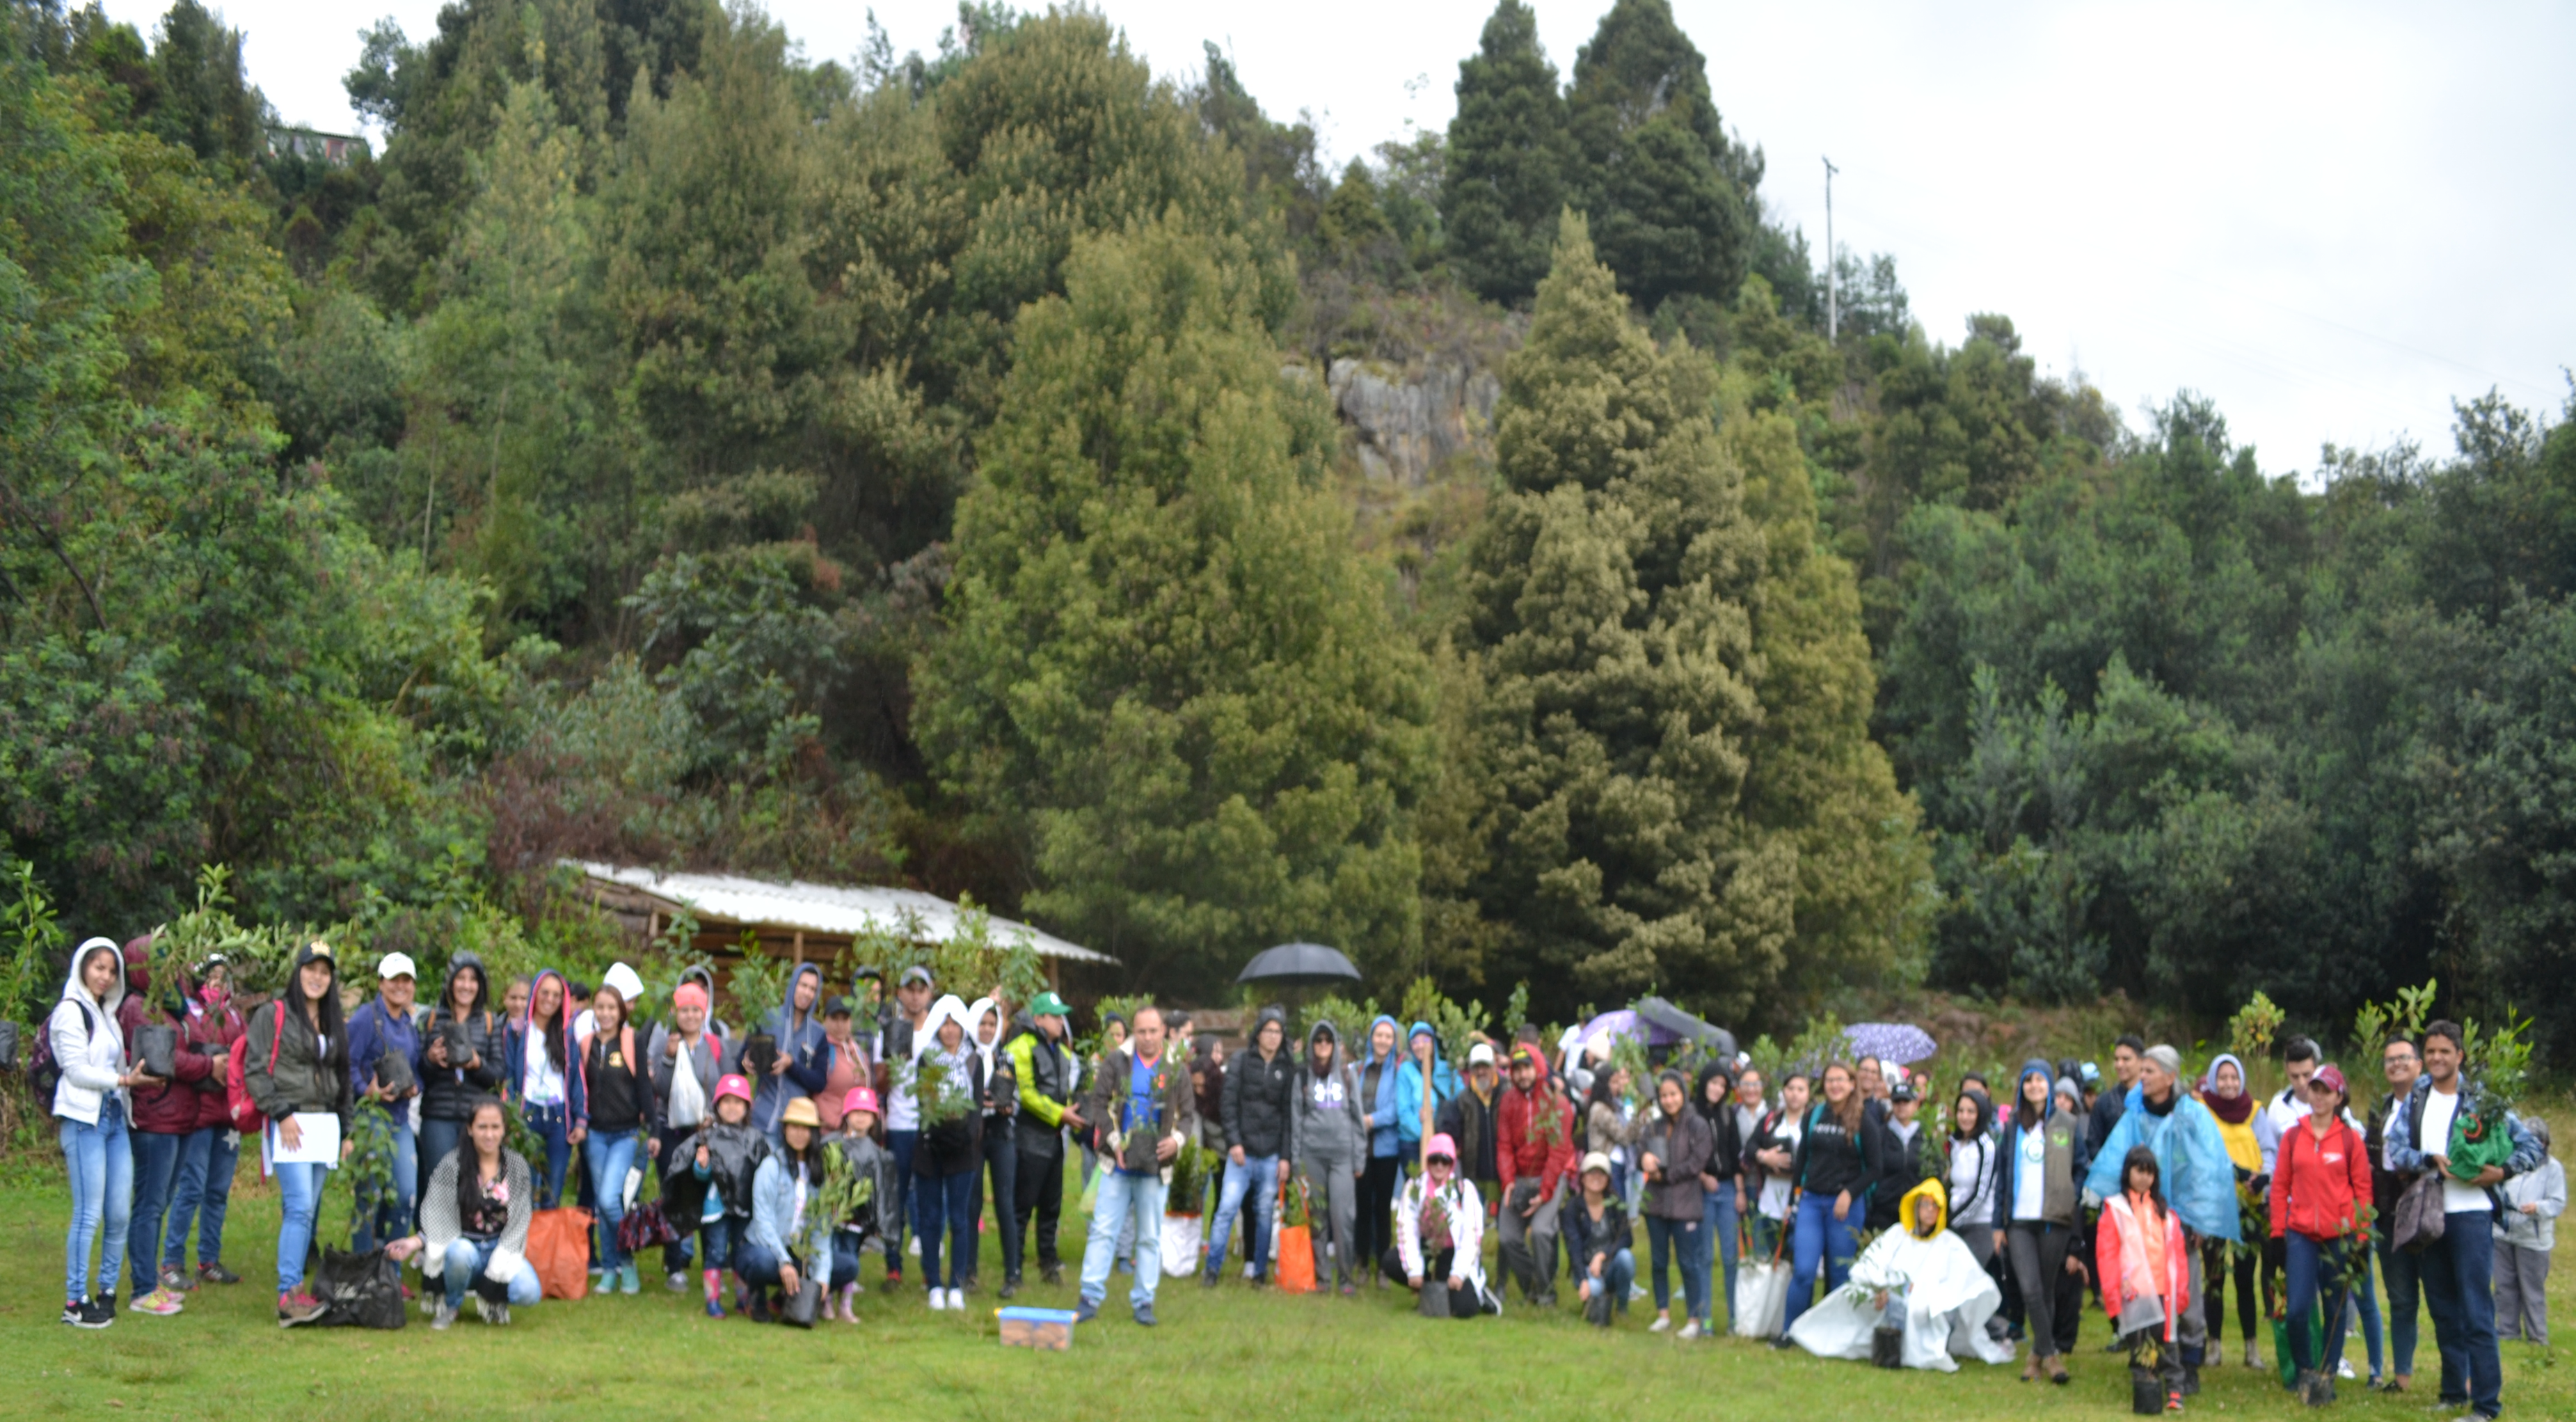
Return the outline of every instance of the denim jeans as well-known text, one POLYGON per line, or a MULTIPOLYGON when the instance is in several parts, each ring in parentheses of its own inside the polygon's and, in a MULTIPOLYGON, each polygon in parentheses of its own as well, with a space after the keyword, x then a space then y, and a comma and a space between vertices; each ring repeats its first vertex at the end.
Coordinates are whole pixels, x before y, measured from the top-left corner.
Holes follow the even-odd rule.
POLYGON ((133 1156, 133 1191, 125 1258, 132 1278, 131 1294, 138 1297, 158 1286, 159 1243, 184 1138, 180 1135, 148 1132, 137 1129, 128 1133, 133 1156))
POLYGON ((1705 1322, 1709 1317, 1708 1271, 1710 1262, 1702 1235, 1702 1220, 1679 1220, 1650 1215, 1646 1219, 1649 1240, 1654 1301, 1659 1312, 1668 1310, 1670 1298, 1667 1271, 1668 1254, 1677 1258, 1688 1316, 1705 1322))
POLYGON ((1734 1188, 1731 1182, 1722 1182, 1718 1188, 1704 1193, 1702 1222, 1708 1237, 1705 1243, 1714 1253, 1714 1262, 1722 1266, 1723 1295, 1729 1304, 1731 1326, 1740 1250, 1739 1219, 1734 1200, 1734 1188))
POLYGON ((1278 1156, 1248 1157, 1241 1166, 1228 1160, 1223 1170, 1220 1199, 1206 1242, 1206 1273, 1212 1278, 1220 1272, 1237 1215, 1250 1196, 1253 1219, 1251 1259, 1257 1274, 1267 1274, 1271 1210, 1279 1183, 1278 1156))
POLYGON ((368 1201, 357 1202, 352 1231, 352 1247, 360 1253, 409 1234, 413 1229, 418 1175, 418 1143, 408 1123, 408 1102, 400 1102, 385 1106, 361 1106, 357 1109, 383 1111, 388 1117, 394 1159, 390 1182, 383 1191, 371 1193, 368 1201))
POLYGON ((196 1259, 200 1266, 220 1263, 223 1228, 239 1152, 239 1142, 228 1127, 206 1127, 180 1138, 181 1145, 165 1239, 160 1253, 163 1271, 182 1269, 190 1224, 196 1222, 198 1239, 196 1259))
POLYGON ((558 1104, 547 1106, 523 1106, 522 1115, 527 1125, 545 1144, 545 1157, 542 1178, 536 1182, 538 1197, 535 1208, 550 1209, 557 1207, 568 1171, 572 1147, 568 1139, 569 1121, 566 1107, 558 1104))
POLYGON ((705 1269, 722 1271, 733 1264, 738 1242, 748 1223, 724 1214, 714 1219, 702 1221, 698 1230, 700 1266, 705 1269))
POLYGON ((912 1167, 920 1136, 917 1130, 902 1131, 888 1130, 887 1141, 892 1168, 888 1173, 895 1198, 890 1209, 880 1209, 880 1216, 886 1223, 883 1235, 883 1250, 887 1273, 891 1276, 900 1274, 904 1257, 904 1240, 907 1229, 916 1239, 920 1235, 917 1192, 913 1187, 912 1167))
MULTIPOLYGON (((1635 1263, 1632 1249, 1620 1248, 1605 1261, 1599 1283, 1614 1312, 1625 1314, 1635 1276, 1635 1263)), ((1587 1265, 1577 1273, 1578 1293, 1583 1284, 1592 1282, 1587 1265)))
POLYGON ((2291 1229, 2284 1237, 2286 1246, 2287 1334, 2294 1363, 2300 1369, 2333 1373, 2343 1351, 2345 1307, 2349 1297, 2352 1244, 2342 1240, 2319 1241, 2291 1229), (2310 1356, 2310 1333, 2320 1315, 2324 1318, 2322 1358, 2310 1356))
MULTIPOLYGON (((442 1280, 448 1308, 461 1309, 467 1289, 474 1287, 498 1246, 498 1240, 476 1240, 462 1236, 449 1243, 444 1260, 442 1280)), ((503 1287, 486 1281, 480 1291, 487 1298, 506 1287, 506 1302, 515 1309, 537 1305, 543 1293, 534 1267, 523 1260, 503 1287)))
POLYGON ((919 1204, 920 1256, 926 1288, 957 1287, 975 1269, 977 1241, 969 1202, 978 1171, 970 1169, 946 1176, 914 1176, 911 1185, 919 1204), (948 1275, 943 1282, 940 1265, 943 1229, 951 1242, 948 1275))
MULTIPOLYGON (((784 1289, 783 1261, 769 1250, 746 1241, 735 1253, 735 1272, 743 1281, 756 1289, 784 1289)), ((824 1283, 827 1289, 837 1289, 856 1282, 858 1257, 856 1249, 845 1249, 836 1244, 824 1283)), ((811 1277, 812 1263, 800 1259, 795 1261, 801 1273, 811 1277)))
POLYGON ((1080 1298, 1096 1307, 1104 1298, 1122 1226, 1133 1225, 1135 1281, 1128 1297, 1132 1308, 1151 1304, 1163 1269, 1160 1248, 1166 1188, 1158 1173, 1135 1174, 1113 1167, 1103 1167, 1082 1263, 1080 1298))
POLYGON ((614 1270, 631 1261, 619 1250, 618 1229, 624 1214, 624 1187, 628 1172, 632 1168, 639 1143, 638 1132, 632 1130, 613 1132, 594 1132, 587 1137, 582 1151, 596 1206, 596 1242, 593 1262, 599 1270, 614 1270))
POLYGON ((2395 1248, 2383 1238, 2374 1245, 2386 1291, 2386 1320, 2388 1339, 2390 1376, 2412 1376, 2419 1333, 2419 1310, 2424 1257, 2395 1248))
POLYGON ((1853 1228, 1865 1207, 1857 1198, 1850 1207, 1853 1218, 1834 1219, 1834 1196, 1809 1194, 1799 1197, 1792 1238, 1793 1272, 1783 1320, 1784 1333, 1812 1304, 1820 1265, 1823 1269, 1828 1289, 1842 1287, 1857 1254, 1853 1228))
POLYGON ((298 1291, 304 1282, 304 1265, 313 1242, 323 1186, 329 1170, 319 1162, 277 1163, 274 1168, 280 1192, 282 1217, 276 1253, 277 1292, 282 1296, 298 1291))
POLYGON ((2440 1399, 2455 1405, 2465 1401, 2475 1413, 2492 1419, 2501 1409, 2501 1364, 2494 1323, 2492 1214, 2484 1209, 2447 1213, 2443 1235, 2419 1256, 2426 1302, 2433 1317, 2441 1364, 2440 1399))
POLYGON ((420 1191, 425 1190, 429 1178, 450 1153, 454 1152, 462 1142, 469 1122, 461 1119, 449 1120, 424 1116, 420 1123, 416 1148, 417 1167, 414 1199, 418 1200, 420 1191))
POLYGON ((101 1248, 101 1264, 96 1276, 105 1295, 112 1295, 124 1266, 124 1254, 129 1232, 133 1186, 133 1159, 122 1102, 112 1094, 104 1094, 95 1125, 58 1117, 58 1139, 65 1158, 71 1187, 72 1213, 66 1241, 66 1301, 88 1298, 90 1248, 95 1240, 101 1248))
POLYGON ((2370 1246, 2353 1250, 2351 1267, 2354 1287, 2351 1296, 2351 1307, 2358 1312, 2368 1356, 2369 1376, 2373 1379, 2382 1378, 2385 1360, 2381 1314, 2377 1302, 2371 1266, 2376 1250, 2370 1246))

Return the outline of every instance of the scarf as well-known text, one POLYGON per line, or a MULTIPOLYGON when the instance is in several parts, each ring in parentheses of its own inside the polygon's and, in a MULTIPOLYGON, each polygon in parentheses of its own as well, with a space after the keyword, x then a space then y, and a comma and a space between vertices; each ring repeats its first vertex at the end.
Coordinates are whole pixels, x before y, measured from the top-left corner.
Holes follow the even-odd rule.
POLYGON ((2256 1103, 2253 1095, 2246 1089, 2247 1079, 2242 1060, 2231 1054, 2222 1053, 2211 1062, 2199 1094, 2202 1102, 2221 1122, 2230 1125, 2241 1125, 2250 1118, 2256 1103), (2220 1096, 2215 1089, 2215 1070, 2222 1063, 2236 1064, 2240 1079, 2239 1095, 2231 1099, 2220 1096))

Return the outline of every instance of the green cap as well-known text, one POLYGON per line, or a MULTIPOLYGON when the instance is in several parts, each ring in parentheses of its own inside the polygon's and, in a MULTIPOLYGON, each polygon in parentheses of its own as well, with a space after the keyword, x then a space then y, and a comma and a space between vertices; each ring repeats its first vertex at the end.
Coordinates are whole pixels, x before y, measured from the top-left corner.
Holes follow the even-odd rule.
POLYGON ((1039 994, 1030 1004, 1030 1010, 1033 1016, 1043 1016, 1052 1015, 1061 1017, 1069 1015, 1069 1008, 1062 998, 1052 991, 1047 991, 1039 994))

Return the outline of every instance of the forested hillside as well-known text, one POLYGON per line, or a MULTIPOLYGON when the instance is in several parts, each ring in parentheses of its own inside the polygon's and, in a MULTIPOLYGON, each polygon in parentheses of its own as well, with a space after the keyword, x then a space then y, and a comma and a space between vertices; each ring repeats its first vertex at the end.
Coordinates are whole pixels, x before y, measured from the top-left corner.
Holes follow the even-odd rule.
MULTIPOLYGON (((1664 0, 1616 0, 1569 66, 1541 52, 1529 10, 1505 0, 1457 63, 1455 122, 1329 165, 1309 128, 1264 114, 1213 44, 1187 74, 1129 51, 1112 12, 965 5, 935 53, 817 63, 757 11, 703 0, 459 0, 422 36, 376 28, 347 88, 383 138, 346 164, 281 150, 235 33, 184 0, 148 35, 53 0, 8 0, 0 123, 0 874, 30 872, 75 932, 132 936, 188 904, 200 865, 230 865, 244 918, 376 924, 490 902, 542 924, 549 866, 568 855, 963 892, 1114 955, 1161 992, 1214 994, 1251 950, 1296 937, 1344 945, 1377 983, 1605 1004, 1650 989, 1756 1028, 1916 982, 1993 997, 2134 997, 2213 1019, 2259 987, 2316 1025, 2432 975, 2458 1010, 2538 1009, 2576 984, 2576 424, 2466 394, 2453 450, 2253 451, 2192 391, 2127 419, 2089 385, 2042 377, 2004 314, 1929 333, 1909 313, 1898 258, 1817 254, 1764 203, 1760 136, 1738 133, 1664 0), (1825 336, 1825 260, 1844 292, 1838 338, 1825 336)), ((2576 1018, 2548 1013, 2540 1031, 2565 1061, 2576 1018)))

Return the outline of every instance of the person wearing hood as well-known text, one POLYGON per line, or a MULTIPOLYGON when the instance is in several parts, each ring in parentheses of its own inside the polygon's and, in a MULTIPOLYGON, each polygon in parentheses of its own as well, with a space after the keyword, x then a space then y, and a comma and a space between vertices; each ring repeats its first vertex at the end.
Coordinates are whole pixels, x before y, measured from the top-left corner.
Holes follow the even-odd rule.
POLYGON ((573 1151, 586 1134, 585 1078, 573 1045, 569 984, 561 973, 548 967, 532 978, 522 1010, 508 1031, 505 1082, 510 1096, 520 1104, 524 1124, 545 1144, 546 1158, 538 1185, 540 1210, 557 1207, 573 1151))
POLYGON ((1502 1086, 1494 1045, 1480 1040, 1471 1047, 1463 1087, 1441 1108, 1435 1124, 1438 1132, 1450 1135, 1460 1148, 1460 1174, 1476 1187, 1491 1211, 1501 1199, 1494 1118, 1502 1086))
POLYGON ((904 1077, 918 1104, 920 1127, 912 1168, 922 1270, 931 1310, 964 1310, 964 1277, 973 1270, 977 1240, 969 1203, 982 1158, 980 1104, 985 1094, 983 1063, 968 1034, 966 1006, 954 994, 943 996, 931 1009, 904 1077), (943 1285, 941 1267, 943 1230, 950 1242, 948 1277, 943 1285))
POLYGON ((1801 1315, 1789 1331, 1789 1340, 1821 1357, 1862 1360, 1872 1357, 1873 1333, 1884 1326, 1902 1329, 1899 1360, 1907 1368, 1956 1372, 1959 1358, 1974 1358, 1996 1366, 2012 1361, 2013 1345, 2000 1340, 1990 1326, 2002 1301, 2000 1289, 1948 1221, 1946 1188, 1939 1178, 1917 1182, 1901 1199, 1896 1213, 1899 1223, 1879 1234, 1853 1264, 1847 1289, 1841 1289, 1801 1315))
POLYGON ((1067 1044, 1069 1008, 1052 990, 1039 993, 1029 1007, 1030 1029, 1014 1036, 1006 1046, 1018 1097, 1014 1126, 1017 1173, 1013 1218, 1023 1230, 1034 1220, 1035 1246, 1043 1283, 1060 1285, 1063 1274, 1057 1239, 1064 1194, 1065 1128, 1081 1131, 1085 1123, 1073 1100, 1077 1085, 1077 1060, 1067 1044))
MULTIPOLYGON (((342 1161, 351 1151, 352 1098, 347 1067, 348 1048, 332 945, 317 939, 298 950, 280 998, 249 1018, 244 1075, 249 1095, 267 1122, 266 1156, 270 1159, 302 1147, 302 1116, 336 1116, 342 1161)), ((313 1240, 327 1164, 319 1162, 275 1162, 282 1213, 276 1256, 278 1315, 281 1325, 303 1324, 324 1308, 303 1286, 305 1262, 313 1240)))
POLYGON ((198 1082, 192 1100, 195 1120, 181 1139, 160 1266, 163 1286, 186 1292, 201 1283, 238 1284, 242 1277, 221 1264, 222 1235, 241 1142, 230 1118, 227 1085, 231 1055, 247 1032, 240 1014, 230 1006, 229 966, 221 955, 211 955, 190 970, 195 986, 187 1000, 181 1051, 205 1057, 210 1075, 198 1082), (193 1273, 184 1268, 185 1249, 192 1221, 197 1227, 197 1265, 193 1273))
POLYGON ((1434 1134, 1422 1143, 1423 1172, 1406 1183, 1397 1202, 1396 1245, 1385 1265, 1402 1275, 1419 1295, 1419 1310, 1425 1317, 1465 1319, 1500 1310, 1499 1301, 1487 1293, 1481 1261, 1481 1241, 1486 1213, 1473 1185, 1458 1176, 1456 1146, 1446 1135, 1434 1134))
POLYGON ((1220 1106, 1227 1145, 1215 1220, 1208 1233, 1203 1286, 1217 1287, 1237 1216, 1249 1196, 1252 1206, 1248 1262, 1254 1287, 1266 1286, 1271 1209, 1290 1172, 1290 1134, 1297 1065, 1285 1045, 1285 1011, 1273 1005, 1259 1009, 1250 1044, 1223 1071, 1220 1106))
MULTIPOLYGON (((1402 1144, 1396 1125, 1397 1048, 1400 1028, 1393 1017, 1381 1014, 1370 1023, 1367 1049, 1357 1066, 1361 1090, 1360 1107, 1369 1132, 1369 1148, 1359 1185, 1356 1230, 1361 1243, 1360 1265, 1377 1272, 1385 1251, 1393 1246, 1390 1223, 1396 1186, 1402 1177, 1402 1144)), ((1378 1288, 1387 1287, 1387 1276, 1381 1270, 1375 1275, 1378 1288)))
POLYGON ((383 1113, 393 1152, 392 1179, 381 1194, 361 1203, 352 1234, 352 1249, 362 1252, 412 1231, 419 1165, 409 1102, 417 1094, 424 1064, 412 1009, 416 991, 416 968, 409 956, 396 951, 382 956, 377 967, 378 993, 348 1018, 350 1084, 355 1102, 383 1113))
POLYGON ((1315 1213, 1319 1244, 1329 1240, 1337 1289, 1344 1298, 1354 1296, 1364 1270, 1355 1233, 1355 1205, 1367 1155, 1368 1130, 1360 1106, 1358 1068, 1342 1056, 1337 1028, 1328 1020, 1318 1020, 1310 1030, 1304 1064, 1295 1071, 1291 1103, 1288 1153, 1324 1207, 1315 1213))
POLYGON ((692 1036, 703 1034, 722 1042, 730 1042, 733 1032, 711 1009, 716 997, 716 985, 713 972, 703 965, 693 965, 683 971, 676 985, 672 1022, 656 1021, 652 1026, 644 1050, 649 1058, 659 1060, 664 1054, 667 1036, 676 1023, 677 988, 696 986, 703 1004, 700 1025, 692 1030, 692 1036))
POLYGON ((2032 1381, 2044 1368, 2052 1381, 2062 1385, 2070 1380, 2060 1353, 2056 1324, 2057 1280, 2070 1269, 2069 1251, 2079 1220, 2080 1196, 2089 1166, 2087 1123, 2057 1108, 2049 1063, 2035 1058, 2024 1065, 2016 1081, 2015 1102, 2004 1132, 1995 1189, 1995 1246, 2007 1251, 2020 1293, 2032 1352, 2021 1377, 2032 1381))
POLYGON ((1497 1211, 1499 1227, 1498 1257, 1509 1275, 1520 1282, 1526 1299, 1541 1307, 1552 1307, 1561 1209, 1574 1159, 1574 1109, 1553 1086, 1545 1059, 1536 1047, 1516 1043, 1510 1057, 1510 1083, 1496 1112, 1497 1166, 1502 1196, 1497 1211))
POLYGON ((1397 1093, 1395 1120, 1403 1157, 1410 1161, 1418 1157, 1425 1139, 1436 1130, 1435 1120, 1438 1109, 1458 1091, 1459 1084, 1453 1070, 1443 1056, 1437 1034, 1427 1022, 1416 1021, 1407 1032, 1407 1056, 1396 1072, 1397 1093))
MULTIPOLYGON (((2213 1114, 2181 1087, 2180 1056, 2170 1044, 2155 1044, 2140 1055, 2133 1083, 2104 1144, 2094 1152, 2084 1187, 2106 1202, 2125 1188, 2124 1164, 2133 1148, 2144 1144, 2156 1155, 2161 1196, 2181 1224, 2187 1242, 2195 1247, 2188 1265, 2187 1300, 2198 1298, 2205 1287, 2197 1245, 2205 1237, 2238 1242, 2242 1234, 2234 1165, 2213 1114)), ((2197 1371, 2205 1361, 2206 1318, 2198 1308, 2185 1308, 2173 1327, 2187 1396, 2198 1391, 2197 1371)))
MULTIPOLYGON (((970 1193, 967 1218, 978 1222, 984 1217, 986 1178, 990 1182, 993 1217, 1001 1239, 1005 1278, 997 1297, 1007 1300, 1016 1296, 1021 1282, 1023 1237, 1017 1218, 1017 1155, 1015 1121, 1018 1103, 1015 1063, 1005 1049, 1004 1002, 997 996, 980 999, 965 1009, 983 1082, 979 1094, 980 1128, 980 1161, 970 1193)), ((965 1290, 974 1291, 979 1278, 980 1250, 965 1256, 965 1290)))
POLYGON ((505 1074, 507 1028, 483 961, 473 951, 459 951, 452 956, 445 981, 423 1031, 421 1115, 418 1150, 426 1190, 426 1176, 460 1144, 477 1100, 501 1093, 505 1074))
POLYGON ((822 971, 816 963, 799 964, 791 978, 785 1003, 747 1033, 737 1046, 730 1069, 755 1081, 754 1125, 769 1137, 773 1147, 780 1145, 780 1126, 787 1101, 799 1097, 809 1098, 827 1084, 831 1055, 822 1022, 822 971), (767 1071, 754 1077, 743 1061, 751 1036, 765 1031, 774 1039, 776 1054, 767 1071))
POLYGON ((116 1012, 121 1036, 133 1046, 138 1066, 148 1070, 139 1033, 147 1028, 167 1029, 177 1040, 169 1077, 158 1084, 130 1088, 129 1140, 133 1156, 133 1186, 127 1254, 134 1311, 159 1316, 179 1313, 190 1281, 181 1270, 158 1271, 163 1221, 176 1176, 183 1141, 196 1127, 200 1083, 219 1078, 201 1043, 192 1043, 186 1030, 185 1006, 190 995, 184 974, 153 992, 150 980, 150 935, 127 942, 123 950, 126 990, 116 1012))
MULTIPOLYGON (((2221 1053, 2211 1061, 2200 1086, 2199 1099, 2214 1118, 2230 1159, 2245 1208, 2258 1212, 2268 1209, 2268 1182, 2258 1182, 2268 1171, 2257 1132, 2258 1102, 2249 1090, 2242 1059, 2231 1053, 2221 1053)), ((2262 1364, 2257 1342, 2256 1254, 2253 1250, 2231 1249, 2225 1241, 2208 1237, 2199 1242, 2200 1263, 2206 1286, 2202 1302, 2208 1348, 2223 1351, 2226 1285, 2232 1261, 2245 1366, 2259 1368, 2262 1364)))
POLYGON ((71 1187, 71 1216, 66 1242, 65 1324, 94 1330, 112 1325, 130 1228, 133 1183, 133 1153, 129 1138, 133 1090, 164 1084, 127 1063, 125 1039, 118 1018, 125 994, 120 951, 114 941, 102 937, 85 940, 73 955, 71 968, 56 1005, 46 1020, 49 1050, 61 1073, 51 1105, 71 1187), (94 1240, 100 1245, 99 1297, 89 1296, 89 1256, 94 1240))
MULTIPOLYGON (((706 984, 684 975, 674 992, 671 1024, 656 1028, 647 1052, 651 1065, 651 1147, 664 1196, 670 1196, 678 1179, 693 1169, 685 1147, 712 1117, 717 1088, 723 1079, 724 1041, 712 1029, 709 1007, 711 996, 706 984)), ((664 1246, 662 1264, 667 1286, 672 1292, 686 1292, 688 1270, 696 1248, 690 1219, 672 1214, 668 1221, 680 1237, 664 1246)))
POLYGON ((1650 1330, 1660 1332, 1670 1326, 1667 1256, 1676 1262, 1682 1280, 1686 1319, 1677 1337, 1686 1341, 1712 1333, 1712 1305, 1709 1292, 1709 1250, 1700 1233, 1704 1224, 1702 1177, 1714 1148, 1706 1119, 1691 1105, 1688 1081, 1679 1071, 1667 1069, 1658 1075, 1654 1110, 1642 1120, 1635 1136, 1638 1172, 1643 1182, 1641 1203, 1648 1230, 1657 1320, 1650 1330))

